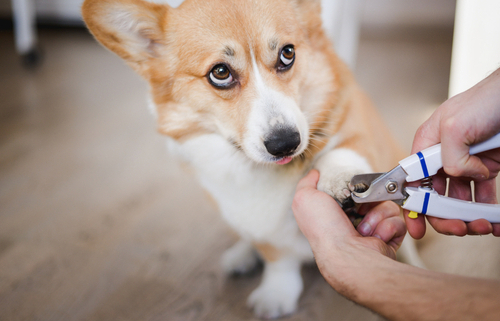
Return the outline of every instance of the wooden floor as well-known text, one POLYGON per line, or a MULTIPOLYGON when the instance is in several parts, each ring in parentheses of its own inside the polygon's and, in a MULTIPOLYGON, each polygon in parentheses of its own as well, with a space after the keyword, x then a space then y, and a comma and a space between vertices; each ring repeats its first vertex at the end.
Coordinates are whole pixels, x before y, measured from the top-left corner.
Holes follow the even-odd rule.
MULTIPOLYGON (((20 65, 14 49, 12 32, 0 31, 0 320, 254 320, 245 306, 246 297, 259 282, 261 275, 259 271, 248 277, 226 278, 219 267, 219 256, 235 241, 192 176, 186 172, 167 154, 162 137, 156 131, 154 121, 146 108, 146 85, 117 58, 103 49, 82 29, 41 30, 40 39, 46 58, 38 70, 25 70, 20 65)), ((430 30, 405 34, 363 33, 357 71, 359 80, 373 98, 401 143, 409 150, 413 134, 418 126, 446 97, 450 58, 451 30, 430 30)), ((500 239, 489 237, 452 238, 430 234, 419 246, 423 258, 431 269, 476 276, 500 278, 500 239)), ((379 316, 341 297, 325 283, 314 266, 304 267, 305 290, 300 302, 298 314, 284 320, 382 320, 379 316)))

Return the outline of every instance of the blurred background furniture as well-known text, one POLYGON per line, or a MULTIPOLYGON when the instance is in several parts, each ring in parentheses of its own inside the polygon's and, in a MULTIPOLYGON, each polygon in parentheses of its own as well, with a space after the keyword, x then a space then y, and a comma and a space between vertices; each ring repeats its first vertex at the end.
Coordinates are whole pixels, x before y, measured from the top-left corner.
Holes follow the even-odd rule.
POLYGON ((39 56, 40 54, 37 47, 36 18, 34 0, 12 0, 12 6, 15 36, 16 49, 19 54, 23 56, 23 60, 26 65, 35 65, 39 60, 39 56))

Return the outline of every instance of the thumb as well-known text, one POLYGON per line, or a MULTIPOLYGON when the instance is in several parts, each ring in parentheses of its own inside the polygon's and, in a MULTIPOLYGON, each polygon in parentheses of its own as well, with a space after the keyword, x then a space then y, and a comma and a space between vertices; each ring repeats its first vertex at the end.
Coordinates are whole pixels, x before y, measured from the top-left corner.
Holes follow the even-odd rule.
POLYGON ((316 186, 319 179, 319 172, 313 169, 309 174, 302 179, 297 186, 296 193, 293 201, 292 208, 299 227, 313 247, 318 243, 336 238, 343 238, 347 236, 358 235, 352 224, 338 204, 332 197, 325 193, 317 190, 316 186))
MULTIPOLYGON (((475 142, 467 140, 464 134, 458 134, 442 135, 442 154, 443 168, 447 174, 456 177, 470 177, 482 180, 488 178, 489 174, 489 170, 479 157, 470 155, 469 152, 469 146, 475 142)), ((448 125, 450 127, 455 128, 459 126, 448 125)))

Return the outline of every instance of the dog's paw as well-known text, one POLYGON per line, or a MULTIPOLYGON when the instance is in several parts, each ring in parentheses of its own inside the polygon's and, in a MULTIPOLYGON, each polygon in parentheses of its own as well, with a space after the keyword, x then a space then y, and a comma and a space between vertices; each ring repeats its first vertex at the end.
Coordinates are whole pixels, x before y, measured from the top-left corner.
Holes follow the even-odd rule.
POLYGON ((261 284, 252 292, 247 301, 247 306, 253 309, 255 315, 261 318, 272 319, 292 314, 296 311, 299 298, 303 288, 302 279, 300 273, 300 269, 296 271, 288 269, 275 272, 277 273, 268 274, 269 270, 264 272, 264 278, 261 284))
POLYGON ((253 309, 255 315, 260 318, 271 319, 282 317, 294 313, 297 308, 298 297, 300 296, 300 291, 298 294, 289 292, 282 288, 275 288, 262 284, 252 292, 247 301, 247 306, 253 309))
POLYGON ((241 240, 223 253, 221 260, 221 264, 224 272, 230 275, 237 275, 249 273, 255 269, 259 262, 259 257, 257 253, 251 244, 251 243, 241 240))
POLYGON ((350 179, 355 175, 361 174, 365 171, 358 170, 353 168, 332 172, 324 171, 320 173, 320 178, 317 186, 318 190, 322 191, 328 194, 334 198, 343 208, 347 208, 355 204, 349 204, 353 201, 350 197, 351 192, 349 188, 350 179))
POLYGON ((349 185, 351 178, 355 175, 372 172, 371 167, 365 158, 358 154, 356 151, 345 148, 338 148, 330 151, 321 157, 316 163, 315 168, 319 170, 320 174, 320 178, 317 186, 318 190, 325 192, 337 200, 341 206, 345 209, 355 204, 346 204, 353 201, 350 197, 349 185))

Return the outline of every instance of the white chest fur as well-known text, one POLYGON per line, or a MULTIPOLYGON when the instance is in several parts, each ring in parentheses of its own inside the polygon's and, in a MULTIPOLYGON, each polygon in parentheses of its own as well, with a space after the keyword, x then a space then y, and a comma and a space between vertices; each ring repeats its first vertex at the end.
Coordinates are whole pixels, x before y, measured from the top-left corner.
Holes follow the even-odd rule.
POLYGON ((302 176, 302 170, 293 166, 265 165, 256 164, 219 135, 213 134, 208 134, 191 139, 181 144, 169 139, 168 144, 170 151, 181 157, 193 166, 201 184, 215 199, 219 205, 221 213, 227 223, 243 237, 254 241, 265 242, 271 239, 275 242, 277 238, 284 237, 283 241, 293 235, 296 236, 297 228, 291 210, 291 205, 296 185, 302 176))

